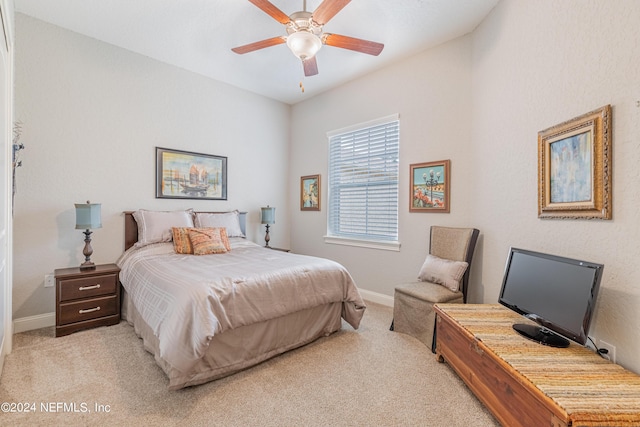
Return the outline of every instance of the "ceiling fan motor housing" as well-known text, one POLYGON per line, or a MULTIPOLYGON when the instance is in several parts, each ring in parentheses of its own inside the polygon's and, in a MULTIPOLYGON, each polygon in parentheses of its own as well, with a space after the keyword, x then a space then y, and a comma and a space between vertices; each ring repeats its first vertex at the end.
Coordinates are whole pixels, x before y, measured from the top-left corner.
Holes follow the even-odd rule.
POLYGON ((291 22, 285 27, 288 34, 287 41, 288 46, 295 56, 303 60, 311 58, 315 55, 322 46, 322 42, 320 35, 322 32, 322 26, 314 22, 311 13, 306 11, 294 12, 289 17, 291 22))
POLYGON ((288 35, 302 30, 307 31, 317 36, 321 34, 322 30, 322 26, 313 21, 312 13, 305 11, 301 11, 293 13, 289 17, 290 21, 286 28, 288 35))

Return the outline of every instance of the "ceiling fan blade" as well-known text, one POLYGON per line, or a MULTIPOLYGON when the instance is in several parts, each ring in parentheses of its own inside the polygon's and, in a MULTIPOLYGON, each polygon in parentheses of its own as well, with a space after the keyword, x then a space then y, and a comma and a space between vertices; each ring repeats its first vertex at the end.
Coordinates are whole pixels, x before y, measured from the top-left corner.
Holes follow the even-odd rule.
POLYGON ((320 25, 324 25, 331 19, 352 0, 324 0, 315 10, 312 15, 315 22, 320 25))
POLYGON ((273 46, 280 44, 285 43, 286 38, 282 36, 278 36, 260 41, 237 47, 230 49, 234 52, 238 54, 243 54, 255 51, 261 49, 273 46))
POLYGON ((313 57, 303 60, 303 65, 305 76, 309 77, 310 76, 317 75, 318 73, 317 63, 316 58, 314 55, 313 57))
POLYGON ((290 22, 290 18, 283 12, 274 5, 268 0, 248 0, 253 4, 259 8, 273 18, 282 24, 286 25, 290 22))
POLYGON ((326 33, 322 36, 323 43, 327 45, 351 50, 376 56, 380 54, 384 47, 384 44, 346 36, 336 34, 326 33))

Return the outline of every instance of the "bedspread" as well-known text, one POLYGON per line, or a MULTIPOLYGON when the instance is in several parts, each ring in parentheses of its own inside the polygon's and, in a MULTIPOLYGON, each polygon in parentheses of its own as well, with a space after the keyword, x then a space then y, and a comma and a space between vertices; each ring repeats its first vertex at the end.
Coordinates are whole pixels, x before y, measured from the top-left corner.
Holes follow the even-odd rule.
POLYGON ((175 254, 172 243, 159 243, 127 250, 117 262, 121 269, 120 280, 140 314, 159 340, 160 356, 178 370, 186 372, 203 356, 212 337, 227 330, 267 320, 327 303, 342 302, 342 317, 356 330, 365 311, 365 305, 351 276, 343 266, 331 260, 270 250, 243 239, 232 239, 232 249, 229 253, 201 256, 175 254))

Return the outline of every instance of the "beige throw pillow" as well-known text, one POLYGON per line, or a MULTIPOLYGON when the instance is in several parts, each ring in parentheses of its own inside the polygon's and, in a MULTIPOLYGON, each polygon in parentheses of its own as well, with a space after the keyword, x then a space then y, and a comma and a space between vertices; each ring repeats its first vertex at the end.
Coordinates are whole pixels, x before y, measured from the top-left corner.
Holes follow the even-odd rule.
POLYGON ((193 227, 193 209, 178 211, 153 211, 140 209, 134 212, 133 216, 136 221, 138 229, 138 240, 135 244, 135 247, 140 247, 154 243, 163 242, 170 242, 172 239, 172 227, 193 227))
POLYGON ((245 237, 241 230, 239 218, 239 211, 236 210, 224 213, 204 213, 200 212, 196 213, 194 223, 196 228, 215 227, 221 227, 226 228, 227 236, 230 237, 245 237))
POLYGON ((436 256, 429 254, 426 259, 419 273, 418 277, 420 281, 426 281, 442 285, 456 293, 459 289, 460 282, 468 266, 468 262, 458 261, 454 261, 440 258, 436 256))

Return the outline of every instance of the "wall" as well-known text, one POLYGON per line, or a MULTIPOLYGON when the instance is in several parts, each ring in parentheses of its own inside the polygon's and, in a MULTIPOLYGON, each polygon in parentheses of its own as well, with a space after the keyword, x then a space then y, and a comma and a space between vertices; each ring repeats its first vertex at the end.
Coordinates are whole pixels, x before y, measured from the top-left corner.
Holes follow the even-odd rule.
MULTIPOLYGON (((292 246, 295 251, 335 259, 347 267, 361 288, 381 294, 392 295, 394 285, 404 281, 414 281, 427 252, 430 225, 475 226, 470 199, 474 177, 467 173, 474 163, 467 147, 471 138, 471 91, 471 40, 467 36, 415 56, 309 100, 295 105, 292 112, 291 182, 290 191, 293 196, 290 205, 292 212, 292 246), (323 236, 326 232, 327 216, 327 173, 328 147, 327 132, 388 115, 398 113, 400 118, 399 237, 401 248, 399 252, 353 247, 324 243, 323 236), (409 164, 418 163, 451 159, 451 213, 409 213, 409 164), (317 212, 299 211, 299 176, 321 174, 321 210, 317 212)), ((481 291, 476 286, 474 300, 479 301, 481 291)))
POLYGON ((637 260, 640 231, 637 215, 640 205, 640 193, 637 188, 640 157, 640 88, 638 79, 640 66, 640 3, 630 0, 612 3, 604 1, 560 1, 546 0, 537 2, 502 1, 473 34, 473 140, 469 147, 475 159, 473 173, 476 177, 473 205, 478 207, 476 217, 484 234, 482 281, 487 290, 487 300, 495 300, 503 272, 503 261, 510 245, 604 263, 605 267, 592 335, 617 347, 617 361, 640 373, 640 342, 637 338, 640 326, 640 265, 637 260), (537 132, 607 104, 611 104, 613 113, 613 221, 564 220, 542 220, 537 218, 537 132))
MULTIPOLYGON (((640 2, 629 0, 612 3, 602 0, 557 2, 552 0, 530 2, 503 0, 472 34, 427 51, 293 107, 291 182, 303 175, 319 173, 326 179, 327 131, 396 112, 400 113, 401 126, 400 227, 401 251, 397 253, 324 244, 322 237, 326 231, 326 205, 321 212, 298 212, 296 200, 292 200, 292 246, 296 251, 333 258, 347 266, 360 287, 392 297, 395 284, 414 279, 426 253, 428 227, 433 224, 476 226, 482 232, 475 255, 470 286, 470 302, 497 302, 506 258, 510 245, 605 263, 605 272, 591 336, 617 346, 617 362, 640 373, 640 340, 636 339, 640 328, 640 264, 637 260, 640 229, 636 214, 640 208, 639 174, 640 150, 640 89, 637 72, 640 67, 640 2), (537 218, 537 132, 607 104, 613 106, 613 221, 565 220, 541 220, 537 218), (408 213, 408 164, 452 158, 452 202, 450 214, 408 213)), ((300 190, 292 183, 290 191, 295 195, 300 190)), ((326 185, 322 192, 326 201, 326 185)))
MULTIPOLYGON (((113 263, 122 252, 124 239, 122 211, 140 208, 168 210, 190 207, 201 210, 222 210, 239 209, 249 212, 248 235, 255 242, 263 242, 264 231, 259 222, 259 207, 268 205, 284 208, 288 200, 284 189, 288 182, 288 157, 290 114, 289 106, 77 34, 17 13, 16 18, 16 118, 24 123, 23 143, 27 146, 22 155, 23 167, 17 172, 17 190, 14 223, 14 268, 13 311, 14 319, 53 313, 55 309, 55 290, 43 287, 44 275, 58 268, 77 266, 82 262, 83 233, 75 228, 74 203, 101 202, 103 228, 93 231, 93 260, 97 263, 113 263), (228 201, 209 201, 155 199, 155 146, 228 156, 228 201)), ((282 227, 272 234, 272 245, 288 246, 288 230, 282 227)), ((277 209, 277 221, 283 224, 289 223, 286 209, 277 209)))

